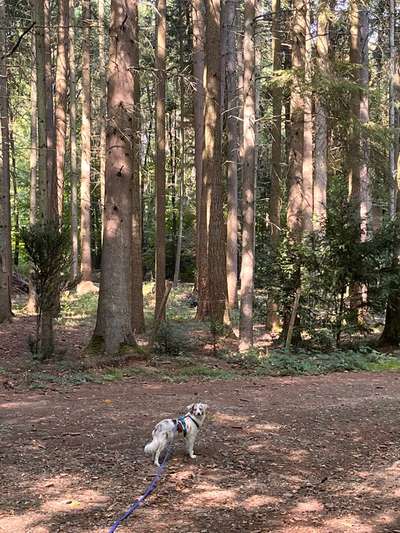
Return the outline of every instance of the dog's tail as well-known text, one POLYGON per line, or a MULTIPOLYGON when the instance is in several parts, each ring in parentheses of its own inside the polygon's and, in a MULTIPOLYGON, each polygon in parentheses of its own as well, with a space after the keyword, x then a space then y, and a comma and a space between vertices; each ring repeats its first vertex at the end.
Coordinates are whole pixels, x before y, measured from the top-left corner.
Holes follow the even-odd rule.
POLYGON ((152 441, 146 444, 144 448, 144 453, 147 455, 153 455, 159 446, 160 442, 158 441, 160 440, 156 438, 158 437, 154 437, 152 441))

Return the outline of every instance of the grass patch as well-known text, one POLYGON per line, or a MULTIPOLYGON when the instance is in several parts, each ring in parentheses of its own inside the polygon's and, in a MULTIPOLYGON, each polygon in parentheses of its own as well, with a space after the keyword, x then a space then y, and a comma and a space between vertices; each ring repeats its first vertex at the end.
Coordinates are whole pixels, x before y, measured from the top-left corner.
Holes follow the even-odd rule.
POLYGON ((183 379, 200 378, 212 380, 227 380, 234 379, 238 376, 234 372, 227 370, 216 368, 198 365, 194 366, 189 366, 178 370, 174 375, 174 377, 183 378, 183 379))
POLYGON ((400 359, 395 357, 387 357, 377 362, 372 362, 367 364, 367 369, 372 372, 381 372, 385 371, 394 372, 400 372, 400 359))
POLYGON ((98 293, 87 293, 79 296, 74 293, 64 294, 61 303, 61 310, 59 322, 62 324, 68 324, 94 318, 96 316, 98 297, 98 293))

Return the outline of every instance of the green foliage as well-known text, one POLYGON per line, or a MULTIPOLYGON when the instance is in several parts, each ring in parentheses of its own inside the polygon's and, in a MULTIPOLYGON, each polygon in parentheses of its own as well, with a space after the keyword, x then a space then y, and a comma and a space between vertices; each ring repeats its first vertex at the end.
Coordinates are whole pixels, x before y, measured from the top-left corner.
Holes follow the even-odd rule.
POLYGON ((26 251, 32 264, 32 279, 36 292, 38 300, 38 305, 41 312, 47 311, 51 312, 56 310, 54 306, 58 303, 58 296, 61 290, 65 287, 68 280, 68 271, 70 263, 70 234, 66 226, 60 226, 52 221, 48 223, 37 223, 21 230, 21 236, 24 242, 26 251))
MULTIPOLYGON (((67 284, 70 260, 70 234, 67 227, 59 225, 53 222, 37 223, 21 230, 21 236, 24 242, 26 251, 32 264, 32 272, 31 277, 37 297, 38 311, 36 338, 30 343, 32 352, 35 356, 48 357, 53 349, 52 343, 45 344, 42 328, 40 332, 41 319, 45 314, 49 317, 55 317, 58 313, 60 292, 67 284)), ((52 328, 51 318, 49 327, 52 328)))
POLYGON ((228 358, 229 362, 234 362, 252 373, 259 375, 284 376, 289 375, 316 375, 336 372, 359 371, 382 371, 387 370, 400 371, 400 358, 386 355, 367 348, 360 348, 359 350, 335 351, 324 353, 314 351, 298 350, 292 354, 284 350, 275 350, 269 354, 253 349, 244 354, 238 354, 228 358))
POLYGON ((160 326, 157 334, 154 346, 154 350, 156 354, 164 356, 178 357, 192 351, 194 346, 193 341, 189 338, 185 329, 168 321, 163 321, 160 326))
POLYGON ((371 311, 380 313, 384 310, 388 295, 393 288, 400 286, 400 269, 392 263, 393 248, 399 243, 399 220, 383 221, 381 228, 362 242, 359 237, 359 224, 354 214, 356 211, 344 196, 342 189, 331 192, 329 216, 320 231, 306 236, 300 243, 296 242, 286 233, 281 240, 277 253, 266 265, 262 277, 267 288, 269 296, 279 303, 282 317, 289 317, 292 308, 295 289, 301 277, 301 297, 299 309, 300 323, 304 339, 325 350, 334 347, 339 342, 342 332, 353 333, 358 325, 353 320, 354 311, 350 307, 350 300, 347 293, 348 288, 356 284, 365 286, 368 290, 368 300, 364 305, 371 311))

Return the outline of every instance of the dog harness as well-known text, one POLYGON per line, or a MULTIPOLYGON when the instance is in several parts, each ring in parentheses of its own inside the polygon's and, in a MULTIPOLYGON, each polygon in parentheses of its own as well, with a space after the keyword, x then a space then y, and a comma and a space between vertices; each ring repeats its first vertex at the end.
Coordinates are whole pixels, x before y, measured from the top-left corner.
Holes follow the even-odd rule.
POLYGON ((176 424, 177 431, 178 433, 182 433, 185 438, 187 434, 187 429, 186 418, 190 418, 194 423, 197 427, 199 429, 200 427, 197 421, 190 415, 186 415, 178 418, 179 419, 174 420, 175 425, 176 424))

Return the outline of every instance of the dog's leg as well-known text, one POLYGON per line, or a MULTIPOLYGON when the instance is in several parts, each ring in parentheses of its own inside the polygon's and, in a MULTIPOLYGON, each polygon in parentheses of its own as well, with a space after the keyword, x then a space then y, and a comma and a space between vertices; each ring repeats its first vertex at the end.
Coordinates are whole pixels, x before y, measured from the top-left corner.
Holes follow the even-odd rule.
POLYGON ((194 447, 195 437, 193 436, 189 436, 189 434, 186 438, 186 447, 188 454, 190 458, 195 459, 196 457, 196 456, 193 449, 194 447))
POLYGON ((160 466, 159 462, 159 458, 162 448, 162 446, 159 446, 156 451, 154 455, 154 465, 158 467, 160 466))

